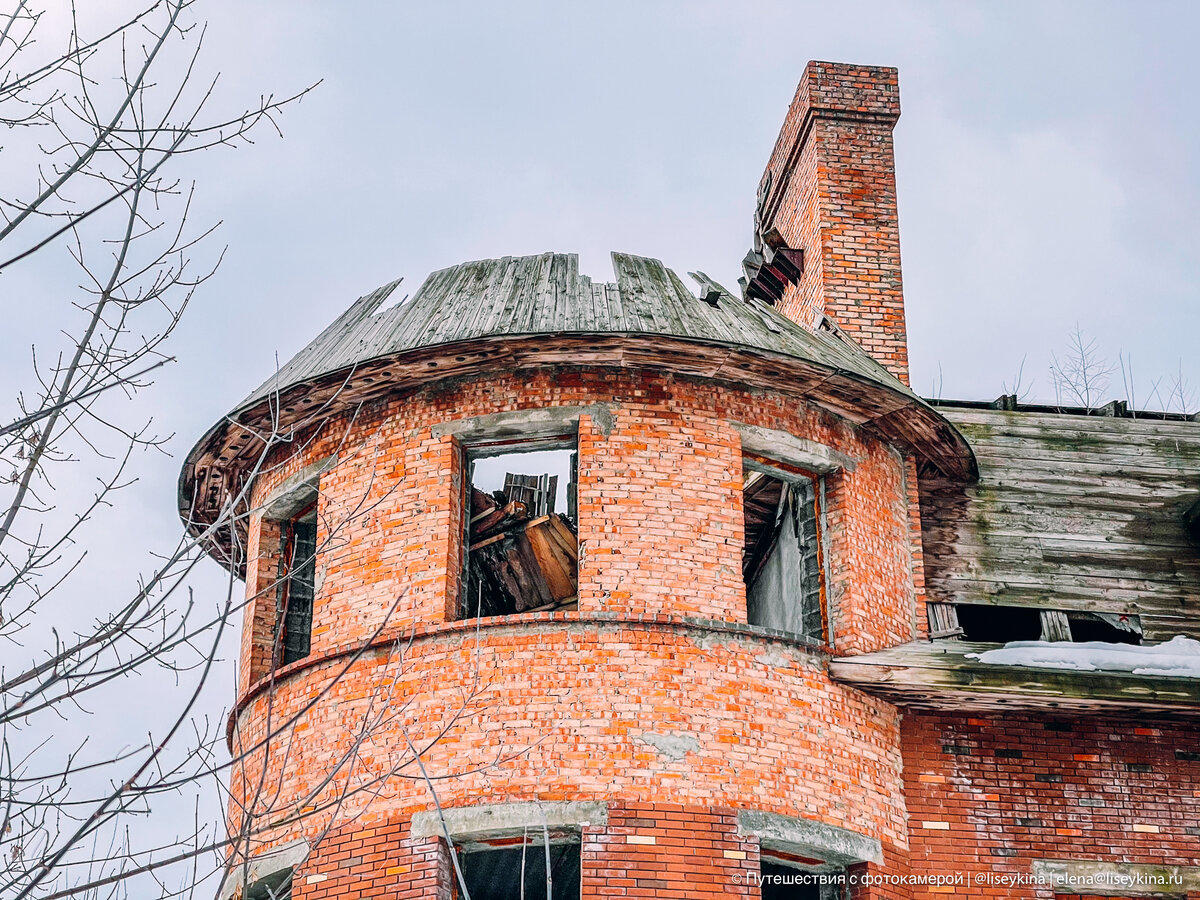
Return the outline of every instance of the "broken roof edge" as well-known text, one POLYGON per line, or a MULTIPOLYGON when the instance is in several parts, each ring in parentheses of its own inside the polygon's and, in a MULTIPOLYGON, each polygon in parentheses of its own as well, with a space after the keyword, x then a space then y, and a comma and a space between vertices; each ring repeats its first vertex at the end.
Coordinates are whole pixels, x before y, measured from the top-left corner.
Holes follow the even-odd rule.
POLYGON ((533 256, 480 259, 432 271, 409 299, 379 311, 401 281, 392 281, 359 298, 234 409, 241 409, 269 394, 325 374, 397 352, 491 336, 640 333, 705 340, 766 350, 850 370, 915 399, 916 394, 861 348, 828 332, 804 328, 761 301, 740 298, 700 271, 691 275, 712 301, 695 296, 662 260, 614 250, 611 255, 616 282, 596 282, 578 272, 578 254, 545 253, 533 256))
POLYGON ((993 401, 935 398, 921 398, 933 408, 989 410, 1022 413, 1101 418, 1124 418, 1154 422, 1169 422, 1200 423, 1200 412, 1187 413, 1131 408, 1126 401, 1115 400, 1099 406, 1092 407, 1031 403, 1009 400, 1014 395, 1004 395, 993 401))
POLYGON ((1110 670, 1089 670, 1003 665, 970 658, 1003 646, 944 639, 916 641, 875 652, 830 659, 830 676, 838 681, 902 706, 925 710, 976 710, 980 711, 1023 710, 1083 714, 1107 712, 1136 715, 1154 712, 1200 719, 1200 679, 1110 670))

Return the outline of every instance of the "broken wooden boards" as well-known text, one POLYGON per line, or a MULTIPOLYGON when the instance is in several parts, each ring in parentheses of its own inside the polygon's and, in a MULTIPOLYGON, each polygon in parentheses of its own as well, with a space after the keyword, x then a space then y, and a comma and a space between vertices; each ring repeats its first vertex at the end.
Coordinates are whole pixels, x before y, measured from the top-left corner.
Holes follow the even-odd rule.
POLYGON ((562 607, 575 601, 578 591, 577 538, 574 526, 567 517, 554 513, 531 517, 527 503, 508 499, 503 491, 491 496, 472 488, 470 537, 467 586, 463 611, 465 616, 491 616, 562 607))

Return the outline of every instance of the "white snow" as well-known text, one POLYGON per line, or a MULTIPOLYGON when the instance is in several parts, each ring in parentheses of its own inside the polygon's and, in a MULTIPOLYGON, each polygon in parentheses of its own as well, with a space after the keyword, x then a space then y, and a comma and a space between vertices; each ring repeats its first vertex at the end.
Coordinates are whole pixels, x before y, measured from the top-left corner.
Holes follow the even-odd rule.
POLYGON ((1129 645, 1094 641, 1077 643, 1067 642, 1021 641, 1007 643, 1002 648, 966 655, 988 664, 1088 671, 1125 672, 1139 675, 1200 678, 1200 640, 1177 636, 1169 641, 1155 645, 1129 645))

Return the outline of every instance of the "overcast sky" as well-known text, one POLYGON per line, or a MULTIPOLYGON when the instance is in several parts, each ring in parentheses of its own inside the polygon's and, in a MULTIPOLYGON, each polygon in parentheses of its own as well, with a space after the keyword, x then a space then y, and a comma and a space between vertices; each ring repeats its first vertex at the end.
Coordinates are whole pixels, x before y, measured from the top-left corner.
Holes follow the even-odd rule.
MULTIPOLYGON (((1191 385, 1200 384, 1198 288, 1200 284, 1200 122, 1195 63, 1200 7, 1192 3, 850 3, 840 2, 424 3, 216 0, 208 3, 207 70, 221 70, 221 101, 255 101, 260 92, 291 92, 320 79, 320 87, 283 118, 284 140, 261 133, 254 147, 209 154, 189 171, 199 181, 195 221, 224 220, 218 240, 229 245, 223 266, 197 296, 173 343, 178 362, 143 401, 175 439, 172 458, 146 457, 143 478, 90 536, 93 593, 126 597, 138 571, 179 533, 174 484, 181 458, 207 428, 360 295, 400 275, 411 293, 429 271, 469 259, 552 250, 579 252, 584 273, 611 278, 611 249, 658 257, 679 271, 700 268, 732 287, 750 240, 756 186, 807 59, 898 66, 903 113, 894 135, 913 387, 948 398, 993 399, 1022 363, 1035 400, 1053 399, 1047 364, 1078 322, 1110 359, 1130 353, 1140 388, 1181 369, 1191 385)), ((69 298, 43 267, 5 276, 6 327, 0 326, 0 378, 24 383, 31 334, 62 327, 69 298)), ((219 571, 209 563, 198 587, 217 591, 219 571)), ((1125 397, 1118 375, 1109 395, 1125 397)))
POLYGON ((411 292, 430 270, 472 258, 551 251, 579 251, 583 272, 611 278, 609 251, 618 249, 660 258, 679 271, 700 268, 731 285, 750 241, 755 189, 806 60, 813 58, 898 66, 903 112, 895 133, 900 215, 913 385, 928 395, 941 368, 943 397, 992 399, 1025 358, 1035 397, 1052 398, 1048 360, 1078 322, 1108 354, 1130 353, 1141 382, 1184 367, 1193 384, 1200 380, 1195 344, 1200 260, 1200 119, 1193 65, 1200 7, 1186 3, 675 3, 335 4, 290 2, 215 3, 209 37, 230 94, 324 82, 285 122, 286 139, 208 158, 201 188, 206 206, 226 221, 227 263, 198 304, 176 346, 192 419, 180 420, 180 433, 194 435, 269 372, 275 351, 287 358, 356 297, 399 275, 411 292), (197 374, 220 372, 203 396, 196 396, 197 374))

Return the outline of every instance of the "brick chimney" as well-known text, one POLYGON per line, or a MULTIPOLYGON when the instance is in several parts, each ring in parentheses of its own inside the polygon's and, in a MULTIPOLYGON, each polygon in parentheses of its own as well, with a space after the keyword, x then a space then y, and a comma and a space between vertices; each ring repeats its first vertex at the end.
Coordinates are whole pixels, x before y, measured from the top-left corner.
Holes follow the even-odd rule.
MULTIPOLYGON (((820 328, 825 315, 900 379, 908 381, 907 344, 903 302, 892 132, 900 114, 897 69, 812 61, 806 67, 760 185, 755 221, 755 249, 747 260, 803 254, 802 270, 777 288, 779 310, 806 328, 820 328)), ((753 283, 754 265, 746 269, 753 283)))

